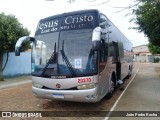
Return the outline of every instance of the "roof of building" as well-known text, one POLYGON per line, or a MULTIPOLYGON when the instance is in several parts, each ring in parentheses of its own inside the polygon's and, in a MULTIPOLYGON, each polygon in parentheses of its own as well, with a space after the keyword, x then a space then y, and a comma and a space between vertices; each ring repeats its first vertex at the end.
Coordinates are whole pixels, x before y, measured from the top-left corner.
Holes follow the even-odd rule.
POLYGON ((148 47, 148 45, 141 45, 137 46, 133 47, 133 48, 145 46, 148 47))

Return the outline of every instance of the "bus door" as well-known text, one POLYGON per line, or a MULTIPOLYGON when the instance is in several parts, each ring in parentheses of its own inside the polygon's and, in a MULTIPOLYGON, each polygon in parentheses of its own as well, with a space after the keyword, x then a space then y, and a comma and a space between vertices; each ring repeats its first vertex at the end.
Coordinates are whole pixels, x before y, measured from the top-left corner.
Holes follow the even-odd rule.
POLYGON ((112 43, 113 45, 113 50, 114 48, 113 52, 114 50, 113 57, 113 63, 117 64, 116 65, 116 71, 117 79, 120 79, 121 77, 121 66, 119 54, 119 50, 118 43, 117 43, 113 41, 112 43))

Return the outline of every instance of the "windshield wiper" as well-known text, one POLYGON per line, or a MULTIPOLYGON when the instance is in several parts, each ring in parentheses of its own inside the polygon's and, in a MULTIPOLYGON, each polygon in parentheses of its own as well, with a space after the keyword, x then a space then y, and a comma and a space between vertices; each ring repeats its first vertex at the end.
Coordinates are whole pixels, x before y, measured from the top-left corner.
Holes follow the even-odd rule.
POLYGON ((64 39, 62 45, 62 50, 60 50, 62 55, 63 59, 65 62, 71 74, 74 76, 76 75, 74 69, 71 64, 69 60, 68 59, 68 58, 65 53, 64 48, 64 39))
POLYGON ((54 63, 56 63, 57 58, 56 60, 57 56, 56 49, 56 44, 55 42, 54 49, 54 50, 48 62, 44 68, 41 75, 42 77, 44 75, 49 65, 49 64, 54 63))
POLYGON ((91 67, 89 66, 91 65, 89 65, 91 61, 93 54, 94 56, 94 52, 91 48, 88 58, 88 61, 86 67, 86 69, 91 67))

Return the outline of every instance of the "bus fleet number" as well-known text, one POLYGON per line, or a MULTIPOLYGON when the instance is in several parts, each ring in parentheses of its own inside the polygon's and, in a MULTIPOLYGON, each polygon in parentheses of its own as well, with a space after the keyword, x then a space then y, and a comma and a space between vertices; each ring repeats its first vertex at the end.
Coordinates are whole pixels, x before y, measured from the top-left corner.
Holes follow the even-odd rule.
POLYGON ((91 82, 91 78, 80 78, 79 80, 78 78, 78 83, 80 83, 91 82))

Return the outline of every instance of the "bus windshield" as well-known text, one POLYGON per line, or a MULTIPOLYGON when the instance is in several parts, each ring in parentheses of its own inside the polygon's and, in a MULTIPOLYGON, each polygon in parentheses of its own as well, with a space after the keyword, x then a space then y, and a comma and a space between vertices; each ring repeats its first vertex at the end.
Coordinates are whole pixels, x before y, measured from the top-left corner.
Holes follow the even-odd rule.
POLYGON ((35 37, 37 42, 33 45, 32 56, 32 75, 37 76, 44 76, 48 77, 57 76, 81 76, 92 75, 97 73, 97 59, 98 57, 96 52, 92 51, 92 33, 93 29, 81 29, 79 30, 72 30, 57 32, 40 35, 39 35, 35 37))
POLYGON ((72 74, 70 68, 68 67, 71 67, 71 68, 76 75, 92 74, 96 72, 96 61, 97 57, 96 54, 93 53, 92 48, 92 31, 93 30, 89 29, 78 30, 64 31, 63 30, 60 34, 59 47, 59 51, 61 50, 64 49, 64 51, 70 65, 68 66, 66 65, 68 64, 66 60, 66 63, 64 59, 63 60, 63 55, 59 52, 58 57, 58 66, 59 74, 65 75, 72 74))
MULTIPOLYGON (((53 60, 52 55, 53 57, 54 52, 57 52, 58 51, 56 45, 57 47, 58 42, 59 32, 55 32, 53 33, 46 34, 40 35, 39 35, 35 37, 36 41, 37 42, 33 43, 32 54, 32 58, 31 62, 32 62, 31 66, 32 70, 32 75, 37 76, 42 76, 44 74, 56 74, 57 72, 57 65, 54 59, 54 61, 53 60)), ((53 58, 55 59, 56 59, 57 58, 53 58)))

